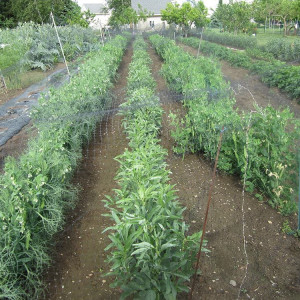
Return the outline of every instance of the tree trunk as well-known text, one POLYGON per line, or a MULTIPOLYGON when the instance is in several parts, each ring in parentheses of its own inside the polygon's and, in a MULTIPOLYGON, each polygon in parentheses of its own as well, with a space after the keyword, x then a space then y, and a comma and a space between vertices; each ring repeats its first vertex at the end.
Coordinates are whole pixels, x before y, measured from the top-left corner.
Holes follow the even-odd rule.
POLYGON ((286 17, 283 17, 284 25, 284 34, 286 37, 287 33, 287 28, 286 17))

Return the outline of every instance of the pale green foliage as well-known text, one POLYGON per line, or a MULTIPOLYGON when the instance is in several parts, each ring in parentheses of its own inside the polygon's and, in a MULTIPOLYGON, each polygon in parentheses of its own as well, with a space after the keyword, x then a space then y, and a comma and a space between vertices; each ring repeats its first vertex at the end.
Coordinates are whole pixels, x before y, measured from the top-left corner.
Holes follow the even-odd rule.
POLYGON ((186 32, 192 25, 196 25, 198 27, 202 27, 208 22, 207 15, 208 12, 204 5, 202 1, 199 1, 196 6, 193 7, 189 2, 184 2, 181 6, 178 4, 168 3, 166 9, 160 11, 162 15, 162 20, 166 20, 168 24, 174 24, 178 25, 186 32))
POLYGON ((107 43, 101 50, 87 56, 85 62, 81 67, 80 73, 72 78, 71 82, 58 90, 52 89, 48 96, 39 99, 39 104, 32 113, 34 124, 39 133, 37 138, 31 141, 26 152, 17 160, 10 158, 6 161, 4 173, 0 178, 0 226, 1 230, 0 241, 0 298, 9 299, 34 299, 38 297, 42 285, 40 276, 49 262, 48 251, 52 237, 62 227, 64 219, 64 213, 67 208, 73 207, 76 196, 76 192, 70 183, 74 170, 81 155, 81 147, 89 138, 99 119, 97 112, 109 105, 108 90, 111 86, 111 82, 120 62, 126 43, 126 39, 120 36, 107 43))

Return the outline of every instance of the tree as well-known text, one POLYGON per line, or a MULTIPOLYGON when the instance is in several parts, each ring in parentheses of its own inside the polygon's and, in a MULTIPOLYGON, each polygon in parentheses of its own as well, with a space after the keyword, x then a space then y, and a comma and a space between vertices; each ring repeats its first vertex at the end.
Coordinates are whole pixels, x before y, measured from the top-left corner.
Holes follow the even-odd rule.
POLYGON ((131 6, 131 0, 107 0, 107 10, 111 10, 111 16, 109 20, 109 25, 110 25, 114 27, 118 27, 122 25, 131 24, 136 24, 141 20, 146 21, 147 17, 151 15, 153 15, 146 10, 145 11, 139 3, 138 7, 138 11, 135 11, 131 6))
POLYGON ((300 17, 300 0, 254 0, 253 5, 252 3, 254 13, 254 17, 256 21, 267 20, 268 17, 275 16, 279 17, 283 20, 284 26, 284 33, 286 36, 288 27, 287 22, 290 20, 295 19, 300 17))
POLYGON ((50 14, 52 11, 56 19, 57 24, 61 25, 65 25, 70 20, 70 16, 72 16, 74 20, 78 20, 77 24, 84 25, 88 24, 89 20, 84 13, 82 15, 80 8, 77 3, 71 0, 0 0, 1 15, 0 20, 7 23, 9 19, 15 26, 20 22, 27 22, 32 21, 39 24, 46 23, 50 22, 50 14))
POLYGON ((277 2, 276 10, 277 14, 281 16, 283 20, 284 24, 284 35, 287 35, 288 32, 287 27, 287 21, 291 19, 296 18, 297 14, 298 14, 297 9, 297 2, 299 1, 287 0, 281 0, 277 2))
POLYGON ((207 17, 207 10, 204 5, 202 1, 199 1, 194 7, 188 2, 184 2, 181 6, 176 3, 174 4, 169 2, 165 10, 161 10, 162 18, 163 21, 167 21, 168 24, 175 24, 181 27, 186 37, 188 30, 193 24, 197 26, 202 27, 208 22, 207 17))
POLYGON ((216 18, 222 22, 224 28, 230 32, 234 32, 236 34, 242 31, 246 32, 251 26, 250 20, 252 15, 251 5, 244 1, 236 2, 230 1, 229 4, 223 4, 218 6, 215 12, 216 18))
POLYGON ((13 17, 10 12, 10 9, 11 5, 10 0, 1 0, 0 3, 0 27, 13 27, 14 23, 14 21, 13 17))

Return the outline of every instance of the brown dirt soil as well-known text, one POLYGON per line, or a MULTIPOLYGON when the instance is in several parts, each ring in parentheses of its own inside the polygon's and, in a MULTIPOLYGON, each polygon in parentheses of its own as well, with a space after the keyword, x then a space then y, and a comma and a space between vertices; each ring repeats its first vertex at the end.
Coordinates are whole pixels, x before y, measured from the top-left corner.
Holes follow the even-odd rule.
MULTIPOLYGON (((265 107, 269 104, 273 106, 276 109, 284 108, 289 107, 294 114, 296 118, 300 118, 300 105, 295 101, 290 100, 287 95, 279 91, 279 89, 274 87, 270 88, 268 86, 261 82, 258 76, 250 73, 248 70, 242 68, 236 67, 231 66, 228 62, 224 61, 219 61, 223 75, 225 80, 229 81, 234 92, 236 100, 236 105, 240 110, 249 111, 254 109, 253 105, 254 101, 261 107, 265 107)), ((185 50, 190 53, 196 56, 197 54, 197 49, 191 47, 186 45, 178 44, 185 50)))
MULTIPOLYGON (((193 299, 236 299, 245 273, 246 261, 244 249, 243 223, 249 265, 240 299, 299 299, 300 287, 300 241, 281 232, 283 217, 265 203, 260 203, 257 199, 246 193, 243 207, 243 193, 239 178, 218 173, 216 179, 206 236, 210 253, 202 256, 200 263, 202 274, 197 280, 193 299), (231 279, 236 282, 236 287, 230 284, 231 279)), ((82 163, 73 182, 81 186, 77 208, 68 217, 64 231, 57 235, 53 256, 54 263, 45 276, 48 289, 45 299, 97 299, 102 300, 118 299, 121 291, 109 288, 112 279, 100 276, 110 269, 104 261, 106 256, 104 249, 109 243, 107 233, 101 234, 104 229, 111 225, 110 220, 102 216, 106 211, 101 201, 107 195, 113 195, 112 189, 117 188, 117 183, 113 180, 119 165, 113 158, 123 152, 127 144, 120 124, 121 120, 119 116, 109 115, 96 132, 93 140, 84 152, 82 163)), ((161 139, 162 146, 168 150, 167 162, 172 173, 170 182, 176 186, 181 204, 187 208, 184 214, 186 222, 191 225, 190 231, 194 232, 202 229, 209 186, 211 182, 212 164, 201 156, 189 154, 183 159, 172 152, 173 141, 170 135, 170 124, 168 116, 170 112, 185 113, 183 107, 169 91, 159 72, 162 62, 149 45, 149 52, 153 61, 153 73, 164 111, 161 139)), ((127 72, 132 53, 131 46, 125 56, 119 71, 119 78, 113 91, 116 96, 115 108, 125 98, 127 72)), ((178 299, 187 299, 187 294, 178 296, 178 299)), ((251 96, 248 92, 247 102, 251 102, 251 96)))

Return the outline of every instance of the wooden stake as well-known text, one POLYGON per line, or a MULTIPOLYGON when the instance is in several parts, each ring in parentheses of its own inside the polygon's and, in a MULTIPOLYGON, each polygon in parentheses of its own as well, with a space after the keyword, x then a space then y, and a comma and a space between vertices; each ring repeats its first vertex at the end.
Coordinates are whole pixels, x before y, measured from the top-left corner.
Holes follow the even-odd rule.
POLYGON ((53 14, 51 11, 50 16, 52 19, 53 25, 54 25, 57 36, 60 46, 61 50, 64 60, 67 70, 69 76, 71 76, 70 73, 67 62, 65 56, 62 45, 57 29, 53 14))
POLYGON ((199 250, 197 256, 197 261, 193 280, 192 285, 189 296, 189 300, 192 300, 192 297, 195 286, 197 275, 197 271, 198 271, 201 253, 207 223, 208 218, 208 214, 212 196, 216 174, 216 170, 220 151, 222 142, 222 138, 224 130, 224 126, 223 125, 220 135, 217 153, 214 166, 211 184, 210 187, 209 192, 207 205, 205 217, 201 238, 199 250))

